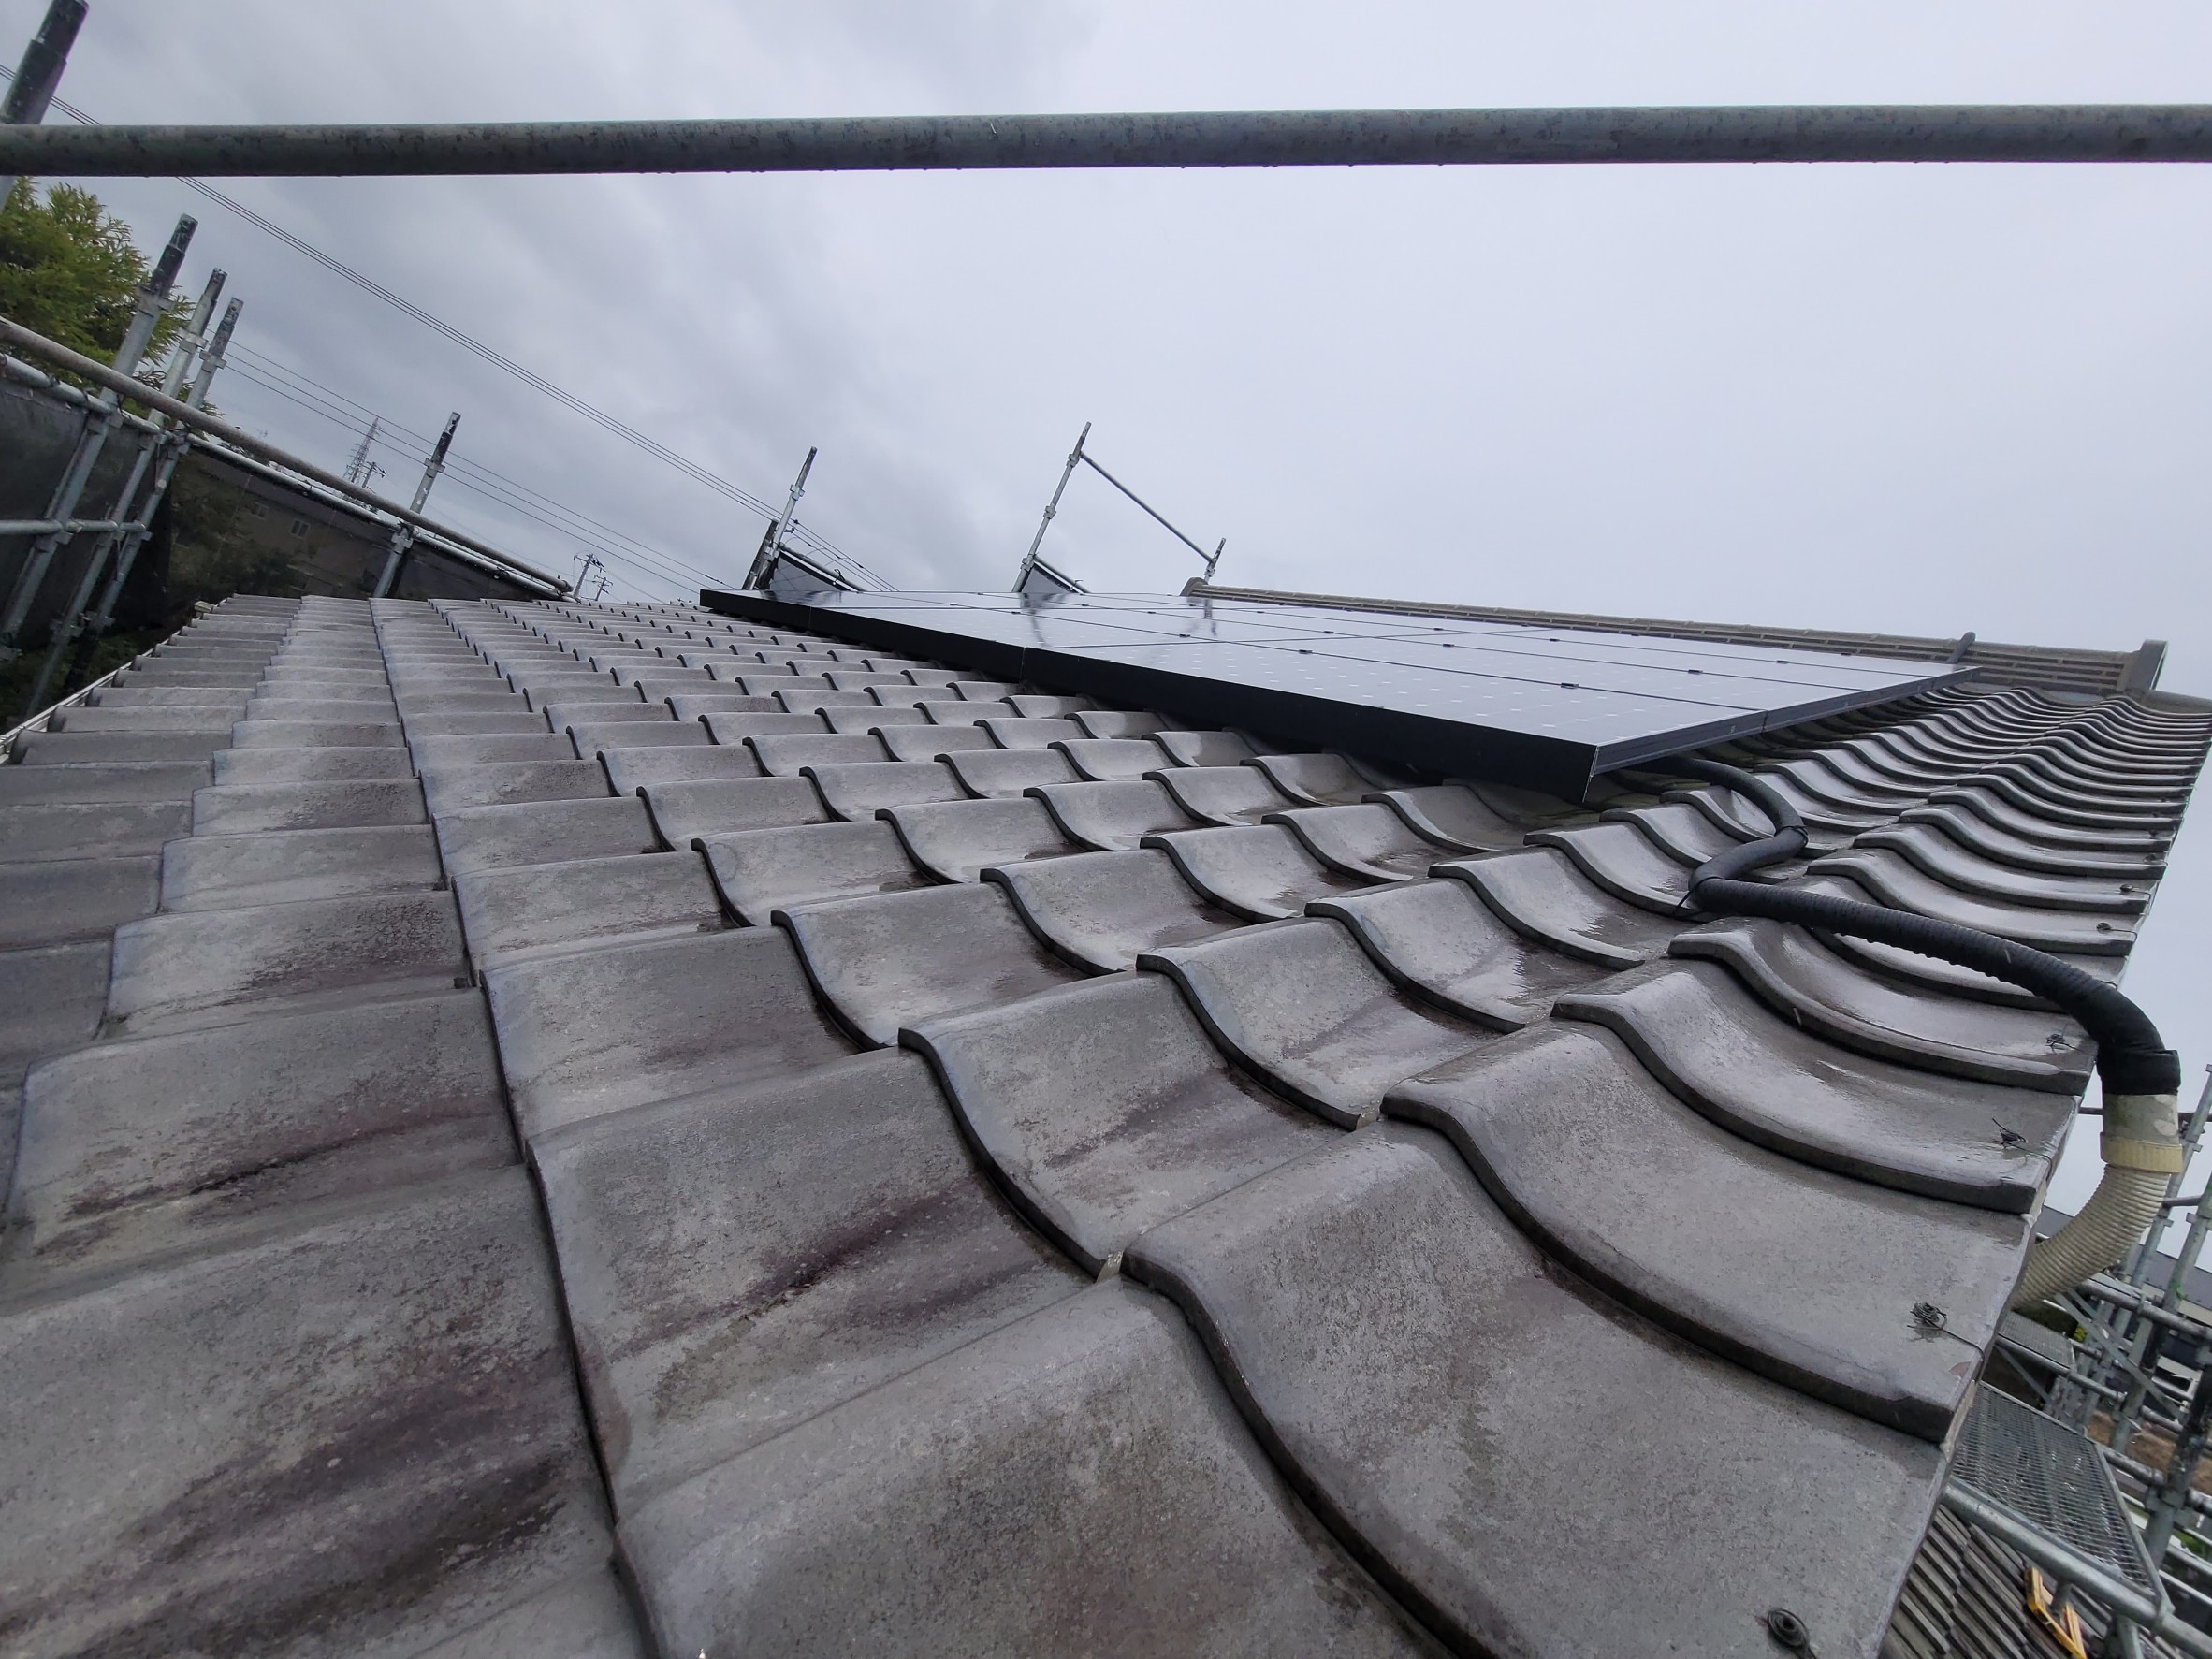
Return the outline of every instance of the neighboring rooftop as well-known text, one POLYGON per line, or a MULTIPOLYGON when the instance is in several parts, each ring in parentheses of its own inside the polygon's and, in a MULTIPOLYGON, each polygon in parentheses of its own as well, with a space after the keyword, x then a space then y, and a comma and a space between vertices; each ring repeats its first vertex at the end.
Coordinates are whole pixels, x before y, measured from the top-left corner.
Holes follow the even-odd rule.
MULTIPOLYGON (((0 1042, 24 1074, 0 1266, 0 1646, 10 1652, 497 1655, 1431 1653, 1772 1655, 1785 1608, 1826 1659, 1880 1651, 2093 1057, 2080 1027, 1989 980, 1896 951, 1681 910, 1691 868, 1765 830, 1743 799, 1650 764, 1572 801, 1330 749, 1299 730, 1233 730, 836 635, 672 605, 233 600, 19 746, 0 790, 0 1042)), ((1970 924, 2117 977, 2156 892, 2212 718, 2145 699, 1949 685, 1705 749, 1762 772, 1812 827, 1810 856, 1771 878, 1970 924)), ((1973 1544, 1946 1524, 1919 1559, 1949 1584, 1973 1544)))

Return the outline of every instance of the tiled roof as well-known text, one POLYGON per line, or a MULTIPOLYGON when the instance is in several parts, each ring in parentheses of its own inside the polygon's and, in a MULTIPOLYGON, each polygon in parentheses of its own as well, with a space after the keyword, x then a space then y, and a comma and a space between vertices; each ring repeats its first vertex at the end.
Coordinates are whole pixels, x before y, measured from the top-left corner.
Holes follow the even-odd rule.
MULTIPOLYGON (((0 1040, 25 1078, 0 1273, 0 1647, 10 1652, 488 1654, 1774 1652, 1765 1615, 1787 1608, 1828 1658, 1877 1652, 2090 1060, 2078 1027, 2001 984, 1886 948, 1680 911, 1689 869, 1765 826, 1725 790, 1638 775, 1590 808, 1306 749, 1293 734, 1227 733, 669 606, 234 601, 194 625, 0 770, 0 1040)), ((1968 922, 2117 974, 2154 891, 2209 729, 2198 711, 2017 691, 1940 693, 1725 749, 1801 807, 1815 845, 1780 879, 1968 922)))

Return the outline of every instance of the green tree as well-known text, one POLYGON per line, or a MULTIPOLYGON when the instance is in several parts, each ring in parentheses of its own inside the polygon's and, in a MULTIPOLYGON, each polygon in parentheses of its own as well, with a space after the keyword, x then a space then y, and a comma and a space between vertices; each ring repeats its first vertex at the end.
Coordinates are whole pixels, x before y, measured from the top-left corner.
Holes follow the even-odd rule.
MULTIPOLYGON (((126 333, 138 288, 148 275, 148 264, 132 241, 130 228, 89 192, 70 184, 53 184, 40 198, 29 179, 18 179, 0 207, 0 314, 102 362, 111 358, 126 333)), ((173 300, 156 329, 147 360, 156 362, 183 321, 189 302, 173 300)))

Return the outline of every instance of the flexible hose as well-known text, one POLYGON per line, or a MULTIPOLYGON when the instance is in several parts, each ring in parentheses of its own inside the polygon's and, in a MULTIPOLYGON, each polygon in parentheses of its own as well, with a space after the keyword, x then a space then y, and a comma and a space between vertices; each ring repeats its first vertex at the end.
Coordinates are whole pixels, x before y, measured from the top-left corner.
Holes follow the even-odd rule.
POLYGON ((1750 872, 1800 854, 1808 839, 1801 815, 1782 793, 1754 773, 1708 760, 1672 762, 1674 770, 1724 786, 1756 804, 1776 826, 1773 834, 1727 850, 1692 872, 1684 906, 1710 913, 1759 917, 1848 935, 1963 966, 2035 994, 2077 1020, 2098 1046, 2096 1068, 2103 1089, 2103 1176, 2090 1200, 2059 1231, 2033 1245, 2011 1306, 2030 1307, 2109 1267, 2142 1237, 2160 1214, 2170 1175, 2181 1172, 2186 1159, 2178 1133, 2179 1059, 2147 1015, 2117 988, 2046 953, 1955 924, 1838 896, 1744 880, 1750 872))

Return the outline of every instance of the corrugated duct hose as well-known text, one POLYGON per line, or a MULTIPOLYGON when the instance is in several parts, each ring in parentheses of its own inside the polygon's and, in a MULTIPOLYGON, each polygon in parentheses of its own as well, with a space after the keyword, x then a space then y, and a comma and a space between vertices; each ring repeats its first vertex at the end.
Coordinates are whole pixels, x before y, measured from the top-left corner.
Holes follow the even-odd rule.
POLYGON ((1776 834, 1733 848, 1697 867, 1690 880, 1685 906, 1710 913, 1771 919, 1878 942, 1962 966, 2029 991, 2077 1020, 2097 1044, 2096 1069, 2103 1087, 2103 1178, 2089 1201, 2059 1232, 2032 1246, 2011 1306, 2030 1308, 2114 1265, 2140 1240, 2160 1213, 2169 1177, 2184 1168, 2177 1116, 2180 1062, 2146 1014, 2116 988, 2047 953, 1967 927, 1884 907, 1740 879, 1751 872, 1800 854, 1808 839, 1802 818, 1785 797, 1756 775, 1717 762, 1683 760, 1666 763, 1668 769, 1724 786, 1756 804, 1776 825, 1776 834))

